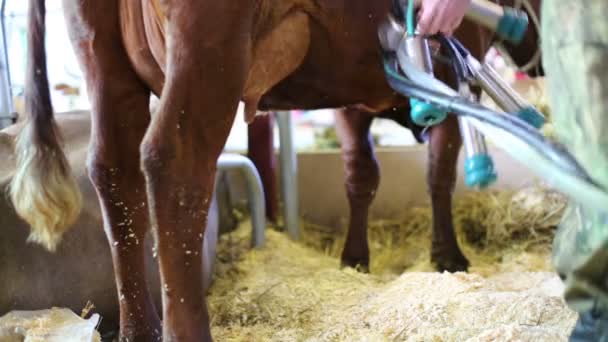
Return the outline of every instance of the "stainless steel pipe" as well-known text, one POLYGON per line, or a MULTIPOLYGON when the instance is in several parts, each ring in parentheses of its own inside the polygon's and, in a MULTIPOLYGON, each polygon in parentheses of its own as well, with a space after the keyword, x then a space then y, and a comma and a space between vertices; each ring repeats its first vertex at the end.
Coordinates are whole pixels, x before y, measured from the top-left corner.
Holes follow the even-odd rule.
POLYGON ((265 242, 265 230, 266 226, 265 207, 265 199, 264 192, 261 180, 256 168, 252 161, 244 156, 238 154, 222 153, 218 159, 217 166, 218 171, 238 170, 245 179, 247 185, 248 197, 252 226, 252 238, 251 243, 253 247, 259 248, 264 246, 265 242))

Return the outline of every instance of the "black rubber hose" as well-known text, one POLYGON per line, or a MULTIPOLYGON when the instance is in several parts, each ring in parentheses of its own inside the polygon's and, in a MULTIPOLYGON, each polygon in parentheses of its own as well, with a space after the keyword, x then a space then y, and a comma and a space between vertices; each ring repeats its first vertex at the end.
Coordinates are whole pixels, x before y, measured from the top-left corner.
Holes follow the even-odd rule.
POLYGON ((444 35, 439 35, 434 38, 441 44, 441 45, 447 53, 449 59, 451 63, 452 68, 455 73, 458 84, 464 82, 468 79, 469 71, 468 67, 464 59, 456 47, 452 42, 450 38, 446 38, 444 35))
POLYGON ((449 38, 450 41, 463 57, 464 58, 471 54, 470 53, 462 44, 459 40, 454 37, 449 38))

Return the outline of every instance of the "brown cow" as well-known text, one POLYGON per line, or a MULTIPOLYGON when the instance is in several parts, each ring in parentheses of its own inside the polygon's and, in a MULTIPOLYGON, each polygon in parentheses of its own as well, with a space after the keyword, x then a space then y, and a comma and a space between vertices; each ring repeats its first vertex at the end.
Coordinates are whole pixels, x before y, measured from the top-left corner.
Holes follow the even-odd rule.
MULTIPOLYGON (((345 184, 350 210, 349 224, 345 244, 342 255, 342 265, 365 271, 369 271, 369 250, 367 236, 368 210, 374 198, 380 179, 379 166, 374 154, 374 148, 370 133, 370 128, 375 116, 392 120, 404 127, 410 129, 419 143, 425 141, 422 136, 423 128, 411 123, 408 107, 393 108, 377 114, 355 106, 350 106, 336 111, 336 126, 341 145, 346 180, 345 184)), ((450 118, 445 122, 428 130, 429 153, 427 181, 430 195, 433 215, 433 233, 431 257, 438 271, 466 271, 470 264, 457 244, 452 221, 451 200, 457 174, 456 165, 461 145, 461 140, 456 120, 450 118)), ((259 116, 249 128, 249 134, 256 139, 249 139, 249 153, 257 167, 265 184, 273 185, 271 195, 267 196, 268 208, 276 208, 274 189, 276 168, 271 147, 272 137, 267 125, 272 125, 272 116, 259 116)), ((527 75, 534 77, 544 75, 537 54, 540 50, 538 28, 532 22, 528 33, 520 45, 515 46, 505 43, 506 50, 515 63, 520 67, 528 65, 527 75)), ((480 35, 475 36, 458 33, 465 45, 473 47, 471 51, 481 57, 485 51, 478 49, 489 46, 495 38, 486 31, 481 31, 480 35)), ((535 16, 539 14, 540 0, 529 1, 535 16)), ((267 215, 272 219, 277 214, 270 210, 267 215)))
MULTIPOLYGON (((350 216, 348 232, 342 255, 342 265, 367 269, 369 265, 369 251, 367 239, 367 229, 368 211, 380 181, 379 166, 374 154, 374 148, 370 133, 370 129, 374 116, 390 119, 409 129, 420 143, 426 139, 422 136, 423 128, 411 123, 409 107, 393 109, 379 113, 374 113, 351 106, 337 111, 336 116, 337 133, 340 138, 346 178, 345 185, 350 208, 350 216)), ((429 129, 427 139, 429 146, 428 153, 427 182, 431 200, 433 223, 431 251, 431 259, 438 271, 466 271, 469 263, 457 243, 452 221, 452 195, 457 175, 456 165, 461 146, 461 138, 457 121, 454 117, 449 117, 445 122, 429 129)), ((543 75, 542 66, 536 56, 540 49, 538 28, 530 22, 530 28, 521 44, 516 46, 504 43, 506 49, 517 66, 522 67, 532 62, 526 74, 533 77, 543 75)), ((489 47, 495 37, 484 31, 477 37, 460 35, 463 42, 477 58, 485 55, 485 48, 489 47), (482 41, 480 45, 475 44, 476 38, 482 41)), ((540 11, 540 0, 534 0, 529 3, 537 16, 540 11)), ((503 0, 503 4, 511 2, 503 0)))
MULTIPOLYGON (((201 246, 217 160, 230 130, 239 100, 244 100, 248 120, 252 119, 257 109, 268 110, 331 108, 354 105, 376 113, 407 104, 406 100, 393 92, 385 81, 376 30, 391 6, 390 0, 244 0, 236 1, 104 0, 64 0, 64 12, 71 40, 84 72, 92 105, 92 127, 88 171, 99 198, 113 259, 118 292, 125 297, 120 303, 120 340, 147 341, 160 339, 160 321, 145 283, 143 244, 138 244, 151 226, 156 238, 161 279, 163 311, 162 334, 164 341, 211 341, 208 313, 202 288, 201 246), (148 106, 150 92, 160 96, 159 110, 151 115, 148 106)), ((30 239, 53 249, 78 215, 81 198, 56 134, 49 94, 44 46, 45 0, 30 0, 25 127, 16 142, 17 169, 11 185, 12 200, 18 213, 32 226, 30 239)), ((458 32, 462 37, 479 35, 479 28, 467 25, 458 32)), ((442 144, 458 134, 448 131, 434 139, 442 144)), ((484 49, 470 46, 476 52, 484 49)))

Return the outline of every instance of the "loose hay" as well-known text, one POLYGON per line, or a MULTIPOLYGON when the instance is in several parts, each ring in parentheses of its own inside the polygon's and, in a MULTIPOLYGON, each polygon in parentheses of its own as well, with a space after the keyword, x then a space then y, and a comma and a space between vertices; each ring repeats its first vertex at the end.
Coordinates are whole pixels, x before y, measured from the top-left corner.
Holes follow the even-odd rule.
POLYGON ((543 188, 531 188, 519 192, 473 193, 455 203, 455 224, 461 238, 460 243, 472 263, 471 274, 457 274, 422 272, 432 270, 428 255, 431 217, 429 208, 411 208, 402 220, 373 222, 370 226, 371 274, 362 274, 350 269, 340 270, 338 256, 342 246, 344 232, 304 223, 303 243, 293 243, 283 234, 271 229, 267 231, 267 244, 263 250, 249 250, 249 227, 246 223, 236 231, 221 238, 218 253, 217 276, 209 297, 213 334, 218 340, 229 341, 554 341, 565 341, 577 315, 567 309, 561 298, 561 282, 551 271, 549 260, 549 243, 564 206, 564 198, 543 188))
MULTIPOLYGON (((550 270, 549 259, 545 257, 549 250, 554 231, 566 206, 566 199, 560 194, 541 186, 536 186, 514 191, 497 191, 469 192, 454 204, 453 211, 454 222, 460 244, 466 254, 478 262, 472 267, 476 273, 490 274, 507 265, 497 264, 506 258, 517 258, 524 263, 527 270, 550 270), (535 259, 532 255, 540 256, 535 259)), ((407 270, 432 271, 428 251, 430 247, 431 235, 432 215, 430 207, 414 207, 406 210, 402 220, 373 220, 369 226, 369 236, 372 259, 371 270, 377 274, 399 274, 407 270)), ((305 234, 303 234, 304 243, 331 256, 339 257, 344 243, 345 231, 303 223, 305 234)), ((512 267, 517 266, 512 262, 507 266, 512 267)))

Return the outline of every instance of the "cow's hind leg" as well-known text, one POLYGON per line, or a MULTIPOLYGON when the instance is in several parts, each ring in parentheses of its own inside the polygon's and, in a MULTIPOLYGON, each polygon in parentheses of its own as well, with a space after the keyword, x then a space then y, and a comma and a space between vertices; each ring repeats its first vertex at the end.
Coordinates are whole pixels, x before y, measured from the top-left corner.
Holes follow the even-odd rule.
POLYGON ((211 192, 213 188, 217 161, 228 136, 244 86, 250 52, 250 38, 247 30, 252 24, 251 1, 193 1, 165 2, 167 15, 167 77, 159 105, 142 144, 142 166, 146 178, 152 225, 157 238, 158 257, 161 275, 163 308, 163 341, 199 342, 211 340, 209 320, 203 289, 202 264, 202 246, 211 192))
POLYGON ((147 286, 144 262, 144 239, 149 226, 144 179, 139 166, 139 147, 149 121, 149 91, 138 78, 133 69, 123 46, 118 17, 118 1, 98 1, 86 2, 64 1, 66 21, 73 45, 85 75, 91 105, 92 127, 89 154, 87 164, 88 172, 99 198, 103 216, 104 227, 110 244, 118 293, 120 312, 120 341, 153 341, 161 339, 160 321, 147 286))
POLYGON ((433 226, 431 258, 439 271, 466 271, 470 264, 463 254, 457 242, 454 230, 452 214, 452 197, 457 173, 456 168, 461 142, 460 133, 457 120, 454 116, 449 116, 443 123, 432 128, 430 132, 429 161, 427 179, 432 202, 433 226))
POLYGON ((374 149, 370 129, 373 118, 371 114, 352 108, 347 108, 336 113, 336 122, 338 134, 340 138, 342 152, 345 171, 345 186, 350 208, 350 217, 347 235, 341 258, 342 265, 357 268, 363 271, 369 271, 369 250, 367 233, 368 223, 368 210, 375 196, 380 177, 378 164, 374 154, 374 149))
MULTIPOLYGON (((144 178, 139 166, 139 147, 149 120, 148 102, 149 94, 137 81, 126 75, 133 75, 124 67, 122 75, 111 80, 98 77, 94 82, 103 87, 89 94, 96 98, 93 102, 91 147, 87 164, 90 178, 96 189, 99 198, 103 216, 104 226, 110 245, 113 260, 120 312, 120 341, 159 341, 161 336, 160 321, 149 290, 146 278, 144 241, 149 227, 148 212, 144 178)), ((128 65, 115 61, 117 66, 128 65)))

